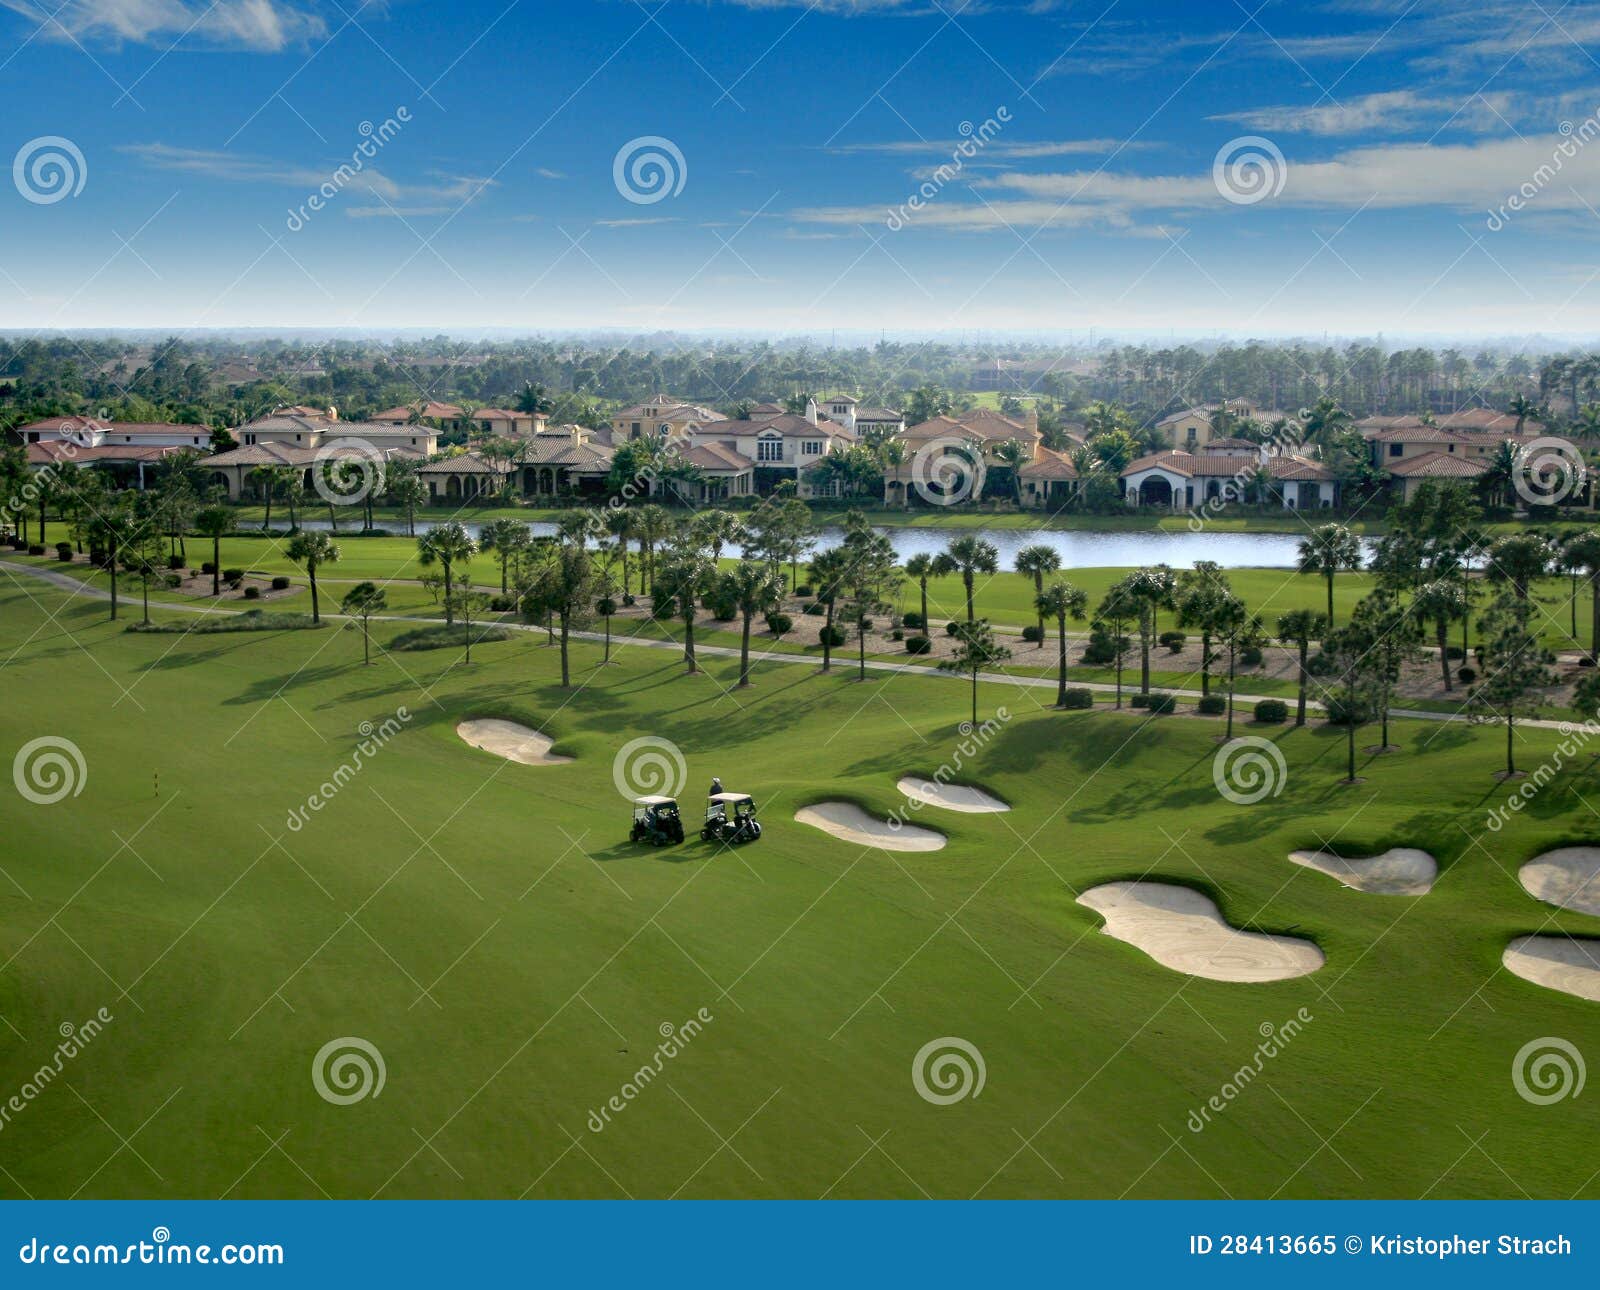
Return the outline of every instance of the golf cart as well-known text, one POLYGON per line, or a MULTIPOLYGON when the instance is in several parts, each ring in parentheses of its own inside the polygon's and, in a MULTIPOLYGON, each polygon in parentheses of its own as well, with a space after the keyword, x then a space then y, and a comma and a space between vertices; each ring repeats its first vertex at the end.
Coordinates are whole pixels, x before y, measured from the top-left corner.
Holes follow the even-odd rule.
POLYGON ((756 840, 761 836, 762 826, 755 818, 756 808, 750 795, 741 793, 715 792, 708 796, 705 823, 701 833, 702 840, 709 842, 721 842, 735 845, 756 840))
POLYGON ((634 799, 633 822, 630 838, 633 843, 648 842, 654 846, 678 844, 684 841, 684 832, 677 801, 673 797, 655 796, 645 796, 634 799))

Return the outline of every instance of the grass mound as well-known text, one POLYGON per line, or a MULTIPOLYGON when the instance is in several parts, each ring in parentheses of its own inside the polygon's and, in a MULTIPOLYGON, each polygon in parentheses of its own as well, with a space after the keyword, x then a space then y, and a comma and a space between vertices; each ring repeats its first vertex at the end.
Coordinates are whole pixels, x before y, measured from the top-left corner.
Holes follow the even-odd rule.
POLYGON ((138 633, 209 634, 240 632, 319 629, 327 625, 313 620, 310 615, 294 613, 271 613, 260 610, 250 610, 239 614, 207 618, 194 622, 143 622, 130 624, 125 630, 138 633))
POLYGON ((416 629, 402 633, 391 643, 391 649, 413 651, 451 647, 464 647, 468 642, 470 629, 470 641, 473 645, 510 638, 511 632, 503 627, 475 624, 469 629, 462 624, 448 626, 442 625, 416 629))

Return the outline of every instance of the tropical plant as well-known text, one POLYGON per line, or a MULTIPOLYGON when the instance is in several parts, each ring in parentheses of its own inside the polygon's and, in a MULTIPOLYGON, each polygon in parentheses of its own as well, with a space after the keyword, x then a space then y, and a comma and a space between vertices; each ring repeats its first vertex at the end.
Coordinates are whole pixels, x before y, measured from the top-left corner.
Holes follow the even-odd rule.
POLYGON ((957 625, 954 654, 937 662, 937 668, 942 671, 969 674, 971 683, 971 723, 975 729, 978 725, 978 680, 981 672, 1011 658, 1011 651, 997 643, 986 618, 957 625))
POLYGON ((1469 690, 1469 715, 1475 720, 1504 723, 1506 734, 1505 779, 1517 776, 1514 758, 1514 727, 1518 716, 1532 717, 1538 713, 1539 691, 1556 683, 1556 674, 1548 667, 1534 631, 1528 625, 1534 609, 1527 599, 1502 592, 1491 602, 1479 624, 1480 641, 1479 654, 1484 677, 1469 690))
POLYGON ((370 665, 370 619, 387 608, 386 592, 371 581, 364 581, 352 588, 341 600, 341 613, 360 620, 363 639, 363 665, 370 665))
POLYGON ((320 623, 320 613, 317 571, 320 567, 337 562, 340 557, 340 550, 328 534, 318 531, 296 532, 286 548, 286 555, 292 561, 303 566, 307 573, 312 602, 312 617, 314 623, 320 623))
POLYGON ((935 558, 935 572, 941 576, 950 573, 959 574, 965 592, 967 624, 975 623, 975 580, 978 573, 991 574, 998 572, 999 553, 994 544, 972 535, 962 535, 952 540, 944 553, 935 558))
POLYGON ((221 573, 220 550, 221 539, 234 531, 235 522, 233 510, 225 506, 211 506, 199 510, 193 519, 196 532, 212 541, 213 558, 212 562, 213 596, 220 596, 220 579, 221 573))
MULTIPOLYGON (((1015 567, 1018 573, 1033 577, 1036 603, 1043 595, 1045 574, 1054 572, 1060 568, 1060 557, 1054 547, 1042 543, 1028 546, 1018 551, 1015 557, 1015 567)), ((1039 635, 1037 647, 1042 648, 1044 636, 1044 624, 1045 612, 1036 606, 1039 635)))
POLYGON ((1058 691, 1056 708, 1065 708, 1067 704, 1067 618, 1083 621, 1087 606, 1087 593, 1069 582, 1058 579, 1040 591, 1035 600, 1035 605, 1041 621, 1046 617, 1055 619, 1058 630, 1058 691))
POLYGON ((456 602, 454 594, 454 574, 457 569, 464 569, 479 548, 462 522, 452 520, 435 526, 417 540, 419 564, 428 568, 438 565, 441 571, 442 599, 445 608, 447 625, 453 625, 456 602))
POLYGON ((737 562, 734 566, 720 575, 721 592, 736 609, 741 620, 741 644, 738 689, 750 686, 750 640, 753 620, 757 615, 771 612, 781 604, 785 589, 782 575, 774 572, 764 560, 746 558, 737 562))
POLYGON ((1328 629, 1328 620, 1324 614, 1310 609, 1297 609, 1280 616, 1277 622, 1277 634, 1280 640, 1295 646, 1298 652, 1296 726, 1304 726, 1306 719, 1307 704, 1309 648, 1312 640, 1321 640, 1328 629))
POLYGON ((1301 542, 1298 552, 1298 569, 1300 573, 1319 574, 1326 581, 1326 613, 1330 626, 1334 621, 1334 579, 1339 572, 1354 571, 1361 569, 1362 557, 1360 543, 1346 526, 1334 522, 1317 527, 1308 538, 1301 542))

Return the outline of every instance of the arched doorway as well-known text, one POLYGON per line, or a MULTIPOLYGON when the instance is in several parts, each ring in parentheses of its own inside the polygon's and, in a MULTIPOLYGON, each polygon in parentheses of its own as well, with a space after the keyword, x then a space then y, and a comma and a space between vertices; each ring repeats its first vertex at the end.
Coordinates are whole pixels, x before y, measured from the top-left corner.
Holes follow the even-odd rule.
POLYGON ((1170 481, 1161 475, 1153 475, 1148 477, 1140 484, 1138 497, 1140 506, 1159 506, 1170 507, 1172 503, 1172 487, 1170 481))

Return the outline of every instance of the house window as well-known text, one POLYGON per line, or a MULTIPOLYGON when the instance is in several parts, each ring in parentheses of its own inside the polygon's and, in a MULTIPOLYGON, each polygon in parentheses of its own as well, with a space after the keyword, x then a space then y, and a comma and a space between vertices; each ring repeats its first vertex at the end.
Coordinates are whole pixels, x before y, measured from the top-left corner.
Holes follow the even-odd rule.
POLYGON ((804 441, 802 444, 802 455, 821 455, 823 451, 823 445, 821 441, 804 441))
POLYGON ((759 440, 757 444, 757 460, 763 462, 783 461, 783 444, 781 440, 772 439, 770 440, 759 440))
POLYGON ((641 423, 637 421, 631 422, 631 435, 636 436, 641 432, 641 423))
POLYGON ((1393 443, 1389 445, 1389 455, 1392 457, 1398 457, 1402 455, 1403 445, 1398 443, 1393 443))

